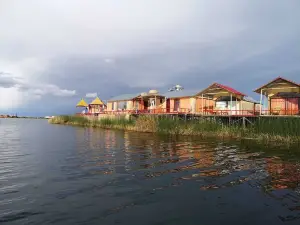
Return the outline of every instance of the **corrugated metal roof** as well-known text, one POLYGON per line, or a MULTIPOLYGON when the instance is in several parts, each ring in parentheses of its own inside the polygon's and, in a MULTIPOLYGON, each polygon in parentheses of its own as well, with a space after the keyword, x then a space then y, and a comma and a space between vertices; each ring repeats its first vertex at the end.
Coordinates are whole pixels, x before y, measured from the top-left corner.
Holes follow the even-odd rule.
POLYGON ((228 86, 223 85, 218 83, 214 83, 221 88, 222 88, 228 91, 229 92, 233 93, 234 94, 245 96, 246 96, 246 95, 240 92, 235 89, 228 86))
POLYGON ((249 96, 244 96, 243 99, 244 100, 248 102, 250 102, 254 103, 259 104, 259 101, 257 101, 251 97, 249 96))
POLYGON ((187 97, 191 97, 196 95, 198 91, 192 90, 183 90, 185 89, 178 91, 167 92, 162 95, 165 96, 167 98, 174 98, 187 97))
MULTIPOLYGON (((244 96, 243 99, 245 101, 257 104, 258 104, 260 103, 252 98, 253 97, 248 96, 244 96)), ((231 97, 229 96, 221 96, 215 101, 231 101, 231 97)), ((232 100, 235 101, 236 101, 237 98, 236 97, 232 97, 232 100)))
POLYGON ((131 100, 136 97, 140 95, 140 93, 137 94, 138 93, 133 94, 124 94, 117 96, 113 97, 107 101, 118 101, 127 100, 131 100))

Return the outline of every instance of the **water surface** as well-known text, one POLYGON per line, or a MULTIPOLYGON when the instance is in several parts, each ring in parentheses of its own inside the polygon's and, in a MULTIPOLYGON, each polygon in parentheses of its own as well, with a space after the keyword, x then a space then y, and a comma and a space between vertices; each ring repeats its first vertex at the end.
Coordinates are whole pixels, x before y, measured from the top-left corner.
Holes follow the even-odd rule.
POLYGON ((298 147, 273 146, 244 143, 224 142, 215 139, 203 140, 196 138, 181 137, 175 138, 139 133, 55 125, 49 125, 46 120, 1 119, 0 124, 0 224, 60 224, 64 225, 83 224, 126 224, 130 225, 153 224, 161 225, 166 224, 176 225, 203 224, 228 224, 233 225, 252 224, 300 224, 300 159, 298 147))

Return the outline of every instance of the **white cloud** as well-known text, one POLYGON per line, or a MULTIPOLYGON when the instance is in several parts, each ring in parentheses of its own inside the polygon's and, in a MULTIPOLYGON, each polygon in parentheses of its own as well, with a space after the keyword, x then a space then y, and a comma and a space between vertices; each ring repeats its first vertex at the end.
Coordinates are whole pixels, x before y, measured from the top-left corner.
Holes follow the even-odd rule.
POLYGON ((0 87, 0 109, 7 110, 15 109, 15 108, 19 107, 22 102, 23 97, 21 93, 14 87, 8 88, 4 88, 0 87))
MULTIPOLYGON (((36 84, 32 87, 28 86, 29 92, 36 96, 53 95, 53 96, 66 97, 71 97, 76 95, 76 91, 75 90, 71 90, 61 89, 57 86, 56 85, 42 84, 36 84)), ((23 87, 27 88, 26 85, 23 87)))
POLYGON ((108 58, 104 59, 104 62, 107 63, 114 63, 115 61, 115 60, 111 58, 108 58))
POLYGON ((96 98, 97 97, 97 93, 87 93, 86 96, 86 98, 96 98))
POLYGON ((43 74, 45 68, 39 60, 33 59, 24 59, 14 63, 6 60, 0 61, 0 68, 3 72, 0 71, 0 109, 4 109, 17 108, 25 105, 29 102, 33 100, 39 100, 42 96, 49 95, 61 97, 71 97, 77 94, 75 90, 70 90, 62 89, 56 85, 44 83, 40 80, 40 75, 43 74))
MULTIPOLYGON (((180 80, 185 80, 191 70, 199 77, 199 86, 206 74, 215 74, 241 63, 246 63, 250 59, 263 54, 284 43, 299 39, 298 13, 299 1, 265 0, 225 0, 129 0, 123 1, 101 0, 25 0, 1 1, 0 14, 0 71, 10 73, 14 77, 4 76, 0 77, 1 95, 11 99, 15 105, 21 105, 31 98, 39 99, 47 95, 66 97, 77 95, 75 89, 83 93, 88 92, 92 85, 95 91, 103 83, 108 84, 101 89, 100 96, 107 88, 113 96, 115 91, 121 92, 121 87, 158 88, 180 80), (74 75, 69 71, 68 63, 73 65, 78 80, 73 79, 74 75), (76 64, 67 60, 77 56, 82 60, 76 64), (60 66, 53 68, 52 59, 59 59, 60 66), (94 57, 96 64, 87 61, 94 57)), ((269 63, 268 69, 276 70, 277 63, 269 63)), ((292 48, 299 52, 299 41, 292 48)), ((227 75, 221 79, 230 79, 227 75)), ((285 59, 292 56, 285 54, 285 59)), ((300 57, 295 53, 295 59, 300 57)))

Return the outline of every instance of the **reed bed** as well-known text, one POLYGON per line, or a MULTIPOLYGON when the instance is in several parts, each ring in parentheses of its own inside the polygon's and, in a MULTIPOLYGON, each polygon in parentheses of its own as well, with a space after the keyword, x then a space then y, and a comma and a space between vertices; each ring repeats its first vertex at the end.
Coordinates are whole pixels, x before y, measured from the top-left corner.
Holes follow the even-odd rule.
POLYGON ((220 137, 244 139, 245 138, 256 139, 262 141, 293 142, 300 142, 300 118, 259 118, 254 124, 249 125, 245 128, 239 124, 225 124, 221 122, 203 119, 197 120, 191 120, 185 121, 178 118, 170 118, 154 116, 140 116, 136 119, 121 117, 113 119, 108 118, 97 120, 98 119, 93 120, 78 116, 58 116, 49 120, 50 123, 57 124, 88 126, 115 129, 129 130, 134 131, 178 135, 196 135, 204 137, 210 137, 215 136, 220 137))

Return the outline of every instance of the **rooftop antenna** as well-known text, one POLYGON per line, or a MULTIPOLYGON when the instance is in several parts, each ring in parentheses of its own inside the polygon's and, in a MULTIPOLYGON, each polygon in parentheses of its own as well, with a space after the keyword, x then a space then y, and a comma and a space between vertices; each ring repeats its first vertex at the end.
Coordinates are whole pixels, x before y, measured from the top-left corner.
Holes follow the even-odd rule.
POLYGON ((184 89, 182 86, 177 84, 177 85, 174 86, 168 90, 170 92, 175 91, 179 91, 184 89))

